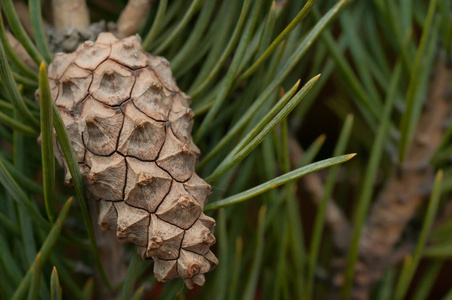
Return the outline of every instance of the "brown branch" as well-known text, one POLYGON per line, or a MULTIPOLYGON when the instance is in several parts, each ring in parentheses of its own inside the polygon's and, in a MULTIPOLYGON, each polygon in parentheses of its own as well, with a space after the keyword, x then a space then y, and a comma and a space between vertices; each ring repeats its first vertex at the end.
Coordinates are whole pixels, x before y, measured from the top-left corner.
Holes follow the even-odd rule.
MULTIPOLYGON (((329 199, 327 204, 325 216, 326 222, 333 233, 333 237, 336 247, 342 250, 347 249, 349 243, 351 230, 349 222, 340 209, 332 199, 329 199)), ((301 178, 306 191, 310 194, 312 201, 319 206, 324 194, 324 186, 318 173, 312 173, 301 178)), ((292 136, 289 140, 289 145, 291 160, 293 165, 298 166, 303 156, 303 150, 297 141, 292 136)))
MULTIPOLYGON (((116 286, 124 280, 127 270, 127 262, 125 252, 125 244, 119 243, 114 231, 102 231, 100 226, 97 226, 98 220, 98 208, 95 201, 88 201, 91 221, 94 225, 93 228, 100 254, 100 258, 109 280, 113 286, 116 286)), ((96 267, 95 272, 95 278, 96 284, 99 288, 96 296, 100 299, 104 299, 109 300, 118 299, 118 291, 109 291, 103 281, 98 269, 96 267)))
POLYGON ((129 1, 126 7, 122 12, 118 20, 117 25, 117 33, 118 37, 123 38, 136 33, 139 28, 144 24, 146 17, 151 7, 153 0, 129 0, 129 1))
POLYGON ((90 23, 89 12, 85 0, 53 0, 52 4, 54 23, 55 29, 74 29, 83 30, 87 29, 90 23))
POLYGON ((14 7, 20 21, 20 22, 29 36, 31 37, 35 36, 33 34, 33 30, 30 17, 29 10, 28 6, 24 3, 19 1, 14 1, 14 7))
POLYGON ((452 201, 449 201, 444 204, 444 206, 441 212, 440 211, 440 216, 438 216, 433 225, 433 227, 432 231, 439 228, 452 219, 452 201))
POLYGON ((29 55, 25 49, 19 41, 8 31, 7 30, 6 35, 6 36, 10 44, 14 51, 21 60, 28 66, 33 69, 37 71, 38 67, 29 55))
POLYGON ((389 177, 385 186, 371 210, 370 215, 363 230, 360 243, 360 258, 359 265, 365 265, 364 269, 356 275, 352 299, 368 299, 372 285, 381 278, 394 253, 394 247, 424 198, 422 188, 433 183, 434 168, 429 165, 429 159, 439 145, 443 137, 445 122, 449 117, 452 102, 445 97, 445 92, 452 82, 452 69, 447 68, 444 59, 440 59, 435 70, 434 77, 430 85, 429 96, 426 106, 422 112, 414 135, 413 142, 406 160, 402 168, 396 168, 389 177), (365 276, 369 279, 364 282, 357 282, 358 276, 365 276))

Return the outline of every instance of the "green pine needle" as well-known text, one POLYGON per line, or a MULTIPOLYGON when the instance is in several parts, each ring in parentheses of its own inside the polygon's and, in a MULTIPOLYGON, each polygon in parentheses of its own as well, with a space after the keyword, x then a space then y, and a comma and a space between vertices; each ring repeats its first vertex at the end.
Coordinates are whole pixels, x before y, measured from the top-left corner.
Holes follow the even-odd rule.
POLYGON ((314 163, 290 172, 253 188, 233 196, 228 197, 222 200, 211 203, 205 206, 205 211, 216 209, 227 206, 239 203, 247 200, 286 183, 316 171, 339 164, 343 163, 349 160, 355 156, 355 154, 349 154, 324 160, 314 163))
POLYGON ((51 97, 46 67, 44 63, 41 63, 39 77, 39 92, 41 119, 41 151, 42 155, 44 196, 46 210, 50 222, 53 223, 56 210, 55 183, 55 169, 54 146, 53 124, 52 109, 52 105, 53 101, 51 97))
POLYGON ((62 293, 59 281, 59 278, 58 273, 56 267, 54 267, 52 271, 50 282, 50 288, 51 296, 51 300, 61 300, 62 298, 61 292, 62 293))

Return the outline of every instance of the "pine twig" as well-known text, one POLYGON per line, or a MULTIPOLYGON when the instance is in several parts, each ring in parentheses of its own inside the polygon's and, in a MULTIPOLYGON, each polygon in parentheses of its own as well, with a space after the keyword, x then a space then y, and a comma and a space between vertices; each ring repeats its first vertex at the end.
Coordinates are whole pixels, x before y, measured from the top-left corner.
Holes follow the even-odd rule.
POLYGON ((55 28, 60 29, 67 29, 71 28, 81 30, 88 28, 90 23, 89 12, 85 0, 53 0, 52 5, 54 20, 54 24, 55 28))
MULTIPOLYGON (((115 232, 108 231, 104 232, 98 225, 93 227, 100 254, 100 258, 109 280, 114 287, 121 283, 125 276, 127 271, 127 265, 125 251, 125 244, 120 244, 117 239, 115 232)), ((104 299, 118 299, 118 291, 112 291, 107 288, 103 282, 102 277, 96 268, 95 277, 95 281, 98 288, 98 296, 104 299)), ((92 224, 96 224, 98 222, 97 209, 96 204, 91 201, 89 203, 89 210, 92 224)))
POLYGON ((24 3, 19 1, 14 1, 14 7, 17 14, 22 25, 29 36, 33 36, 33 28, 31 22, 28 6, 24 3))
POLYGON ((14 51, 21 60, 28 66, 34 70, 38 71, 38 67, 22 45, 9 31, 6 31, 6 37, 7 37, 10 44, 14 51))
MULTIPOLYGON (((337 248, 345 251, 349 243, 351 230, 349 222, 341 210, 331 198, 327 205, 325 217, 327 223, 333 233, 334 242, 337 248)), ((318 205, 322 199, 324 191, 324 187, 321 179, 318 173, 312 173, 302 178, 305 189, 310 195, 313 202, 318 205)), ((289 145, 291 160, 293 165, 298 165, 303 156, 303 150, 296 139, 291 137, 289 140, 289 145)))
POLYGON ((121 38, 126 37, 135 33, 144 23, 147 15, 152 6, 153 0, 129 0, 128 4, 123 11, 122 11, 117 23, 117 35, 121 38))
POLYGON ((415 132, 414 141, 409 154, 403 166, 394 170, 372 208, 367 222, 364 228, 360 243, 360 263, 366 267, 358 273, 362 276, 366 275, 367 280, 355 283, 352 294, 354 299, 367 299, 372 285, 381 278, 394 253, 394 246, 399 240, 401 235, 412 218, 423 199, 423 194, 420 188, 432 183, 434 170, 428 161, 442 141, 445 121, 449 118, 449 114, 452 104, 445 96, 445 90, 449 87, 452 80, 452 68, 447 68, 444 58, 439 60, 436 67, 435 76, 430 86, 429 95, 429 101, 422 112, 415 132))

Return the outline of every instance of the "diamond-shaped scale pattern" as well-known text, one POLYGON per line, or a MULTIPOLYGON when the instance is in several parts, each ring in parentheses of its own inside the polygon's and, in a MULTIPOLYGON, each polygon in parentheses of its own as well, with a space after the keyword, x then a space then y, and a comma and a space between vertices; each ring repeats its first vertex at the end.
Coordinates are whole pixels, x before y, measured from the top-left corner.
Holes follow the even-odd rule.
MULTIPOLYGON (((161 57, 155 57, 143 51, 139 37, 134 36, 119 40, 109 33, 101 33, 96 42, 88 41, 79 46, 75 53, 58 55, 49 67, 49 77, 52 88, 52 97, 59 109, 69 134, 85 185, 88 197, 98 203, 98 224, 104 230, 115 230, 119 241, 134 243, 143 259, 153 259, 155 277, 162 282, 181 277, 189 288, 204 284, 204 274, 214 268, 219 262, 209 247, 215 243, 214 231, 215 220, 203 214, 203 209, 212 188, 194 172, 195 162, 200 153, 191 137, 194 116, 189 106, 190 98, 179 90, 172 75, 169 62, 161 57)), ((58 142, 55 145, 57 159, 65 169, 67 183, 72 182, 58 142)))

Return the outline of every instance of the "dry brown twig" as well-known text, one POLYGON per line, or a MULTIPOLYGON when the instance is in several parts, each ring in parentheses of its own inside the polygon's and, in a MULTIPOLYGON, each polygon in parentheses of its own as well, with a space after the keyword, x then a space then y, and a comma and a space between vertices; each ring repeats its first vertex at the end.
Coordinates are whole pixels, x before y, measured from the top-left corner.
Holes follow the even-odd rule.
POLYGON ((117 33, 118 37, 122 38, 136 33, 139 28, 144 24, 146 16, 151 8, 153 0, 129 0, 128 4, 122 12, 117 22, 117 33))

